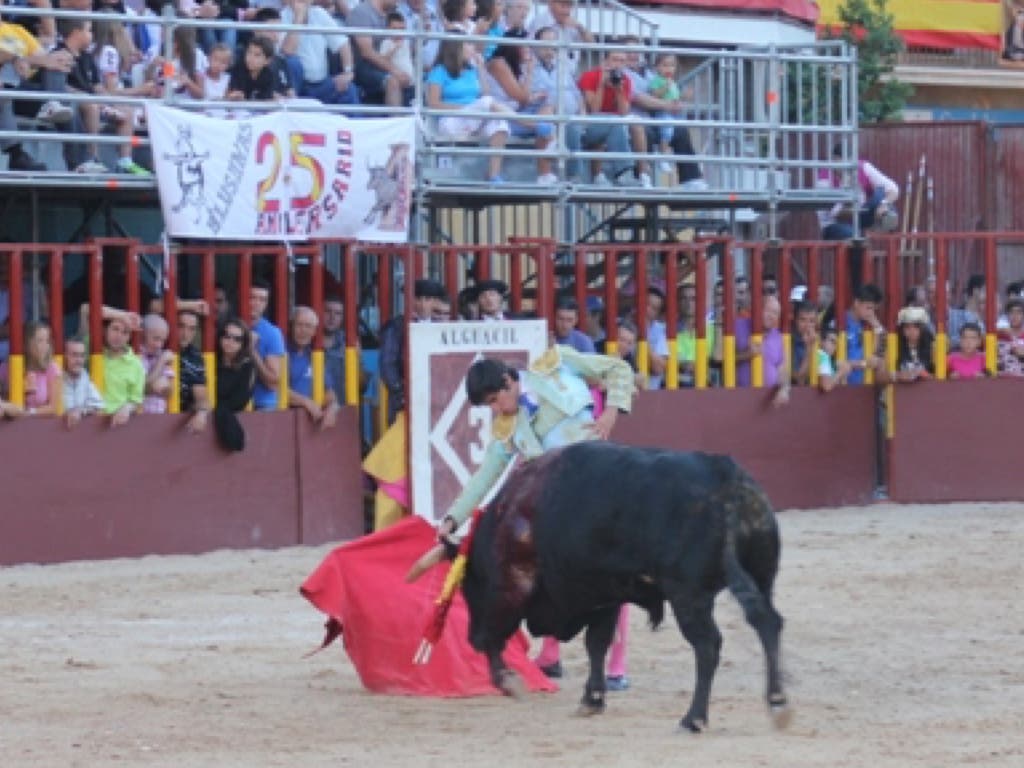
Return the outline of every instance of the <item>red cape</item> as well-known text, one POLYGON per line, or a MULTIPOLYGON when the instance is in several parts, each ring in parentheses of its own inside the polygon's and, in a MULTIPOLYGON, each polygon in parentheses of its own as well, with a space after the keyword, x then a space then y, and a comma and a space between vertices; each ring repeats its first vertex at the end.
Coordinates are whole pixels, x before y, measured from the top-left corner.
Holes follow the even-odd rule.
MULTIPOLYGON (((414 515, 385 530, 347 543, 333 550, 303 583, 299 591, 332 620, 341 623, 344 646, 365 688, 378 693, 449 697, 499 694, 491 682, 485 656, 475 651, 468 643, 468 611, 460 590, 454 597, 443 634, 426 665, 413 664, 413 659, 449 566, 438 566, 411 585, 403 580, 412 563, 435 543, 435 531, 425 520, 414 515)), ((519 675, 529 691, 556 691, 556 687, 528 657, 528 639, 520 630, 509 642, 503 655, 506 664, 519 675)))

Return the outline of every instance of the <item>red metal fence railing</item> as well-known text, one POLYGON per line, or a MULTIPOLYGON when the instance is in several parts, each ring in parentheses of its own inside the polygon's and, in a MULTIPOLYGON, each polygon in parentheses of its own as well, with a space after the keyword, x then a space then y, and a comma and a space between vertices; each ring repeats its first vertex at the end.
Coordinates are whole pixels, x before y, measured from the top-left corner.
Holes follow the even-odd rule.
MULTIPOLYGON (((998 275, 1000 249, 1024 246, 1024 232, 918 233, 916 253, 905 254, 899 234, 873 238, 859 259, 850 244, 808 241, 769 243, 716 238, 676 244, 607 243, 578 245, 559 253, 553 240, 519 237, 502 246, 364 244, 350 241, 317 242, 295 246, 238 244, 174 245, 170 250, 125 239, 98 239, 79 245, 11 244, 0 246, 1 287, 9 292, 8 399, 23 403, 25 374, 24 319, 48 318, 52 329, 54 358, 61 364, 66 318, 79 308, 68 305, 72 296, 85 297, 89 306, 88 323, 90 371, 102 389, 103 363, 103 303, 144 315, 144 294, 160 300, 169 326, 168 348, 178 349, 176 316, 182 299, 202 300, 210 310, 202 320, 201 348, 212 398, 216 391, 214 291, 219 276, 237 298, 236 314, 250 322, 249 294, 255 274, 271 278, 271 318, 286 334, 292 307, 307 304, 321 317, 328 292, 344 296, 345 398, 353 406, 360 400, 360 312, 373 305, 380 326, 411 304, 414 279, 427 275, 442 281, 455 308, 460 289, 473 281, 497 276, 509 282, 509 311, 552 319, 557 294, 569 294, 584 308, 589 297, 601 298, 608 353, 616 353, 617 326, 624 314, 634 317, 638 333, 636 364, 645 375, 654 371, 646 309, 651 294, 664 293, 663 315, 668 353, 663 372, 667 389, 680 387, 680 333, 692 334, 692 385, 699 389, 711 385, 714 373, 724 388, 736 387, 738 367, 749 362, 751 387, 765 384, 761 358, 737 350, 737 276, 746 276, 751 295, 739 310, 749 314, 750 338, 755 349, 764 336, 762 278, 773 278, 781 306, 781 333, 790 360, 795 319, 789 293, 797 286, 806 286, 805 301, 832 305, 839 338, 838 360, 847 357, 845 326, 859 261, 860 283, 875 282, 885 295, 879 314, 887 333, 889 366, 895 366, 897 314, 910 287, 924 286, 934 294, 930 308, 934 318, 936 379, 946 376, 947 313, 963 286, 950 284, 949 275, 980 267, 986 278, 985 351, 988 369, 996 368, 996 327, 1002 285, 1023 275, 998 275), (696 292, 692 327, 680 331, 679 289, 690 284, 696 292), (328 268, 328 248, 341 253, 328 268)), ((324 333, 320 325, 314 341, 315 397, 323 397, 324 333)), ((279 379, 279 408, 287 407, 288 373, 286 364, 279 379)), ((387 397, 381 397, 377 427, 383 428, 387 397)), ((169 411, 179 410, 176 386, 169 411)), ((872 349, 874 340, 866 337, 865 348, 872 349)))

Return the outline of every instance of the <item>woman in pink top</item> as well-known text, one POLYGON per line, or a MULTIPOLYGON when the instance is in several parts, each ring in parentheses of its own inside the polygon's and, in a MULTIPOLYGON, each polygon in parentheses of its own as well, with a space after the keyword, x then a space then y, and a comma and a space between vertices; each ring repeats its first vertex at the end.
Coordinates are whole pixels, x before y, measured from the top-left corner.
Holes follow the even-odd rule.
POLYGON ((954 379, 965 379, 980 378, 988 375, 985 365, 985 354, 980 350, 982 339, 981 327, 974 323, 968 322, 961 327, 959 349, 948 355, 947 360, 947 367, 949 378, 954 379))
MULTIPOLYGON (((52 358, 51 330, 47 324, 39 322, 27 322, 24 329, 25 347, 25 413, 32 415, 52 415, 57 413, 57 405, 62 400, 61 381, 61 372, 52 358)), ((6 391, 10 392, 8 361, 0 369, 0 375, 6 391)))

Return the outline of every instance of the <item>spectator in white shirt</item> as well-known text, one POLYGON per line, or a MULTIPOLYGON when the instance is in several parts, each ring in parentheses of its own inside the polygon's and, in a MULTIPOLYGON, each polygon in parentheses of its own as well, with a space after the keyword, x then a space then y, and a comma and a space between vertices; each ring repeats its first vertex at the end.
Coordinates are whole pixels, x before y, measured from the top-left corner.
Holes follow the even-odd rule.
POLYGON ((353 81, 354 73, 353 53, 348 39, 330 15, 321 7, 310 4, 309 0, 286 0, 281 16, 282 23, 287 24, 337 28, 337 32, 286 33, 278 51, 285 57, 294 80, 299 82, 298 96, 316 99, 325 104, 358 104, 360 100, 357 88, 353 81), (328 56, 337 56, 340 74, 331 77, 328 56), (301 79, 296 76, 299 65, 302 73, 301 79))
POLYGON ((63 402, 66 425, 70 428, 76 425, 83 416, 95 413, 103 413, 104 401, 85 368, 86 358, 86 345, 82 339, 74 338, 65 342, 65 370, 63 378, 63 402))

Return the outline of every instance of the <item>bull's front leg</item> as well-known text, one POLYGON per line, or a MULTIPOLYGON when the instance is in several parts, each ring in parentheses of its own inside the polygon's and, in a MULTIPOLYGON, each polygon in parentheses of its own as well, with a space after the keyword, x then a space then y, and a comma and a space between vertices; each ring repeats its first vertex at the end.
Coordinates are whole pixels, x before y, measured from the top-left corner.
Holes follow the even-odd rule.
POLYGON ((689 710, 680 722, 681 727, 692 732, 700 732, 706 728, 708 721, 708 709, 711 686, 719 661, 722 638, 713 617, 714 596, 705 594, 693 597, 687 595, 669 596, 681 632, 694 649, 696 668, 696 685, 689 710))
POLYGON ((598 611, 593 619, 587 626, 585 637, 585 645, 589 662, 589 673, 584 692, 577 712, 584 717, 602 713, 605 708, 606 680, 605 675, 605 660, 615 632, 619 610, 618 605, 598 611))
POLYGON ((492 683, 507 696, 515 698, 521 698, 525 692, 525 687, 521 679, 517 674, 507 667, 502 657, 502 649, 492 650, 486 652, 492 683))

